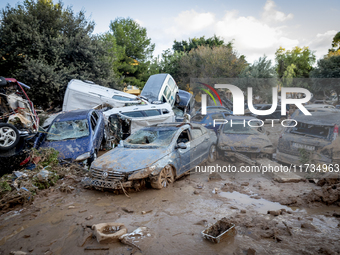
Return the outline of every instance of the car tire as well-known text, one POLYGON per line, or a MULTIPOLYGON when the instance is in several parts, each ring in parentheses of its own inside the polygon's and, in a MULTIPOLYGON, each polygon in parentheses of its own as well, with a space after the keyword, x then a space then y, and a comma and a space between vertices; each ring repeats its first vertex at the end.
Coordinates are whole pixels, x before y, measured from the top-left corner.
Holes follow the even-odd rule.
POLYGON ((5 123, 0 123, 0 150, 2 151, 6 151, 14 148, 18 143, 20 139, 20 136, 18 131, 16 127, 11 124, 5 123))
POLYGON ((173 168, 169 165, 167 165, 161 170, 159 174, 155 179, 151 180, 151 184, 152 188, 156 189, 160 189, 168 187, 170 184, 174 182, 174 175, 173 168))
POLYGON ((217 158, 217 154, 216 145, 212 144, 210 147, 209 151, 208 160, 210 163, 214 162, 217 158))
POLYGON ((179 97, 178 93, 176 93, 175 102, 175 103, 177 106, 180 102, 180 95, 179 97))

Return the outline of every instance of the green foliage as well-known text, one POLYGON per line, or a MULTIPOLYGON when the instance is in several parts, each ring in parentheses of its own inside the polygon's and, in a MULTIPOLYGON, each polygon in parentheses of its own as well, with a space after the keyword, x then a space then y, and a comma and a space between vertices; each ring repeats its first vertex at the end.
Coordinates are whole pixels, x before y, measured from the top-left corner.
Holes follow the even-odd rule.
POLYGON ((340 55, 333 55, 329 56, 325 56, 322 60, 321 58, 317 63, 317 67, 311 72, 311 78, 320 78, 318 79, 313 79, 313 87, 314 91, 323 93, 327 92, 329 93, 333 91, 337 93, 338 97, 338 101, 340 104, 340 85, 339 81, 340 75, 340 55), (332 79, 337 78, 339 79, 332 79))
POLYGON ((329 50, 329 52, 335 52, 340 51, 340 30, 334 37, 332 43, 332 49, 329 50))
MULTIPOLYGON (((311 70, 313 69, 312 66, 315 62, 316 58, 313 52, 307 47, 300 48, 296 46, 291 50, 286 50, 281 47, 277 50, 275 54, 276 66, 276 70, 278 74, 279 78, 283 78, 284 79, 288 77, 299 78, 308 78, 311 70)), ((287 85, 286 83, 282 85, 287 85)))
POLYGON ((211 48, 207 46, 199 46, 198 48, 192 50, 188 53, 182 56, 179 61, 179 78, 178 83, 181 88, 185 89, 187 84, 189 84, 191 78, 233 78, 238 76, 247 65, 246 61, 242 58, 237 55, 231 48, 227 47, 217 47, 211 48))
POLYGON ((50 166, 50 167, 57 166, 59 162, 58 159, 59 151, 58 151, 53 148, 40 148, 39 150, 33 149, 32 148, 31 156, 32 158, 37 157, 41 157, 41 160, 37 163, 43 167, 50 166))
POLYGON ((277 74, 275 68, 272 64, 271 60, 268 60, 266 56, 262 56, 264 57, 260 57, 258 61, 256 61, 251 65, 246 66, 243 70, 239 75, 240 80, 239 78, 236 82, 238 86, 246 92, 248 87, 253 87, 253 95, 261 93, 260 95, 262 99, 266 100, 268 103, 271 99, 272 95, 272 87, 277 87, 277 74))
POLYGON ((78 79, 91 80, 105 86, 111 86, 115 80, 112 68, 113 53, 106 49, 106 45, 97 37, 92 35, 94 23, 87 20, 83 11, 75 15, 70 8, 64 9, 61 1, 54 5, 52 1, 40 0, 25 0, 23 4, 19 4, 15 7, 6 6, 2 11, 1 16, 2 21, 0 25, 0 66, 3 76, 14 77, 30 86, 29 95, 34 103, 46 107, 52 102, 59 105, 62 101, 67 82, 74 78, 78 79))
POLYGON ((186 53, 182 51, 178 51, 172 52, 171 51, 169 48, 162 53, 162 58, 159 65, 160 65, 160 72, 164 73, 168 73, 172 75, 172 76, 177 82, 179 80, 180 72, 180 60, 186 53))
POLYGON ((195 37, 191 39, 190 37, 188 41, 183 40, 179 42, 175 40, 172 49, 176 52, 189 52, 193 49, 197 49, 200 46, 207 46, 211 48, 219 46, 223 46, 227 47, 231 49, 232 47, 232 41, 227 44, 224 43, 223 39, 220 38, 215 35, 213 37, 206 39, 205 40, 205 36, 198 38, 195 37))
POLYGON ((158 73, 158 68, 155 68, 154 62, 158 62, 155 59, 152 64, 152 55, 155 45, 151 43, 151 39, 147 37, 147 30, 139 25, 139 24, 130 18, 117 18, 110 23, 110 32, 106 33, 102 39, 109 44, 111 51, 116 53, 117 58, 113 63, 113 68, 116 73, 123 77, 123 82, 131 85, 135 85, 139 87, 143 87, 150 74, 158 73))
POLYGON ((0 183, 0 193, 7 192, 5 191, 10 191, 12 190, 10 186, 7 181, 8 180, 1 180, 0 183))

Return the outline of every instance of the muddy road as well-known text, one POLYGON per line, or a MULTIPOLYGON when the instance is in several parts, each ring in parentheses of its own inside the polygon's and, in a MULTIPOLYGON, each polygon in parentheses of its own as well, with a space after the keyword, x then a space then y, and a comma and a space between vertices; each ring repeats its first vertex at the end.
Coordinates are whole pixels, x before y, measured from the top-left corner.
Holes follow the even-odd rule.
MULTIPOLYGON (((158 190, 146 188, 138 192, 129 192, 129 198, 123 194, 84 189, 78 178, 66 178, 47 190, 40 191, 31 204, 16 207, 0 216, 0 254, 9 254, 13 251, 20 251, 29 254, 234 254, 340 254, 340 183, 334 182, 319 186, 312 182, 304 180, 296 183, 281 183, 274 181, 272 175, 228 173, 209 174, 192 171, 190 175, 184 176, 166 189, 158 190), (93 234, 92 225, 109 222, 123 223, 129 233, 140 227, 147 227, 149 234, 132 245, 119 242, 110 244, 99 244, 93 234), (202 238, 201 232, 209 225, 225 217, 235 224, 237 233, 234 237, 215 245, 202 238), (66 193, 57 188, 62 184, 70 187, 66 193)), ((266 128, 275 147, 280 129, 266 128)), ((224 161, 218 160, 210 165, 226 165, 224 161)), ((239 169, 245 163, 230 163, 239 169)))
POLYGON ((340 206, 327 206, 321 203, 310 203, 302 197, 313 190, 322 189, 311 182, 289 183, 278 183, 260 174, 246 177, 221 173, 213 176, 203 173, 193 173, 175 182, 171 187, 161 190, 147 188, 139 192, 129 193, 130 199, 123 194, 116 195, 110 192, 83 189, 80 183, 70 179, 63 181, 75 188, 71 193, 63 193, 53 187, 41 192, 31 205, 18 208, 0 216, 0 254, 8 254, 12 251, 22 251, 31 254, 256 254, 302 254, 338 254, 340 250, 340 231, 339 224, 340 206), (99 244, 92 234, 91 225, 106 222, 124 223, 129 232, 143 226, 150 230, 150 236, 138 243, 138 248, 121 243, 107 244, 99 244), (201 233, 207 225, 213 223, 226 216, 236 225, 237 235, 228 241, 214 244, 202 238, 201 233), (301 197, 301 201, 293 206, 279 204, 293 198, 301 197), (109 250, 84 250, 92 246, 105 248, 109 250), (267 211, 276 211, 268 215, 267 211))

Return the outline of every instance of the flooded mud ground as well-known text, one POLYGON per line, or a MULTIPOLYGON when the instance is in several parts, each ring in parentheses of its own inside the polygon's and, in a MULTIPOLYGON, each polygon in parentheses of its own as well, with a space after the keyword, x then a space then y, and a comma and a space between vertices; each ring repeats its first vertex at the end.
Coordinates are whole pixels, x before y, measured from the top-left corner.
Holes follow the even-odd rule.
MULTIPOLYGON (((40 192, 31 204, 24 206, 17 206, 11 211, 0 216, 0 254, 8 254, 12 251, 20 251, 30 254, 340 254, 340 208, 336 202, 325 204, 323 200, 312 199, 311 194, 322 192, 324 188, 308 181, 296 183, 277 183, 269 176, 260 174, 244 175, 220 173, 211 176, 207 173, 197 173, 193 172, 179 179, 169 187, 161 190, 146 188, 138 192, 130 192, 128 197, 123 194, 115 194, 111 192, 84 189, 76 179, 59 180, 56 186, 40 192), (124 223, 129 233, 140 227, 145 227, 149 230, 147 238, 141 239, 134 245, 119 243, 99 244, 93 234, 92 225, 110 222, 124 223), (216 245, 202 238, 201 232, 212 224, 225 217, 236 226, 237 235, 216 245), (63 182, 75 188, 67 193, 55 188, 63 182)), ((211 165, 218 164, 223 165, 225 162, 218 160, 211 165)), ((231 163, 239 168, 243 163, 231 163)))

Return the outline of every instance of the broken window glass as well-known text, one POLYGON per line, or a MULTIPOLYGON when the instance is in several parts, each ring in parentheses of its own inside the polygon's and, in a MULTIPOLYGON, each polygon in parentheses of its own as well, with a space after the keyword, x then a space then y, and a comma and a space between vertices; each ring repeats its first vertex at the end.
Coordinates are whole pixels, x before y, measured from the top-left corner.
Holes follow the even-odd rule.
POLYGON ((127 138, 124 142, 124 146, 128 144, 138 145, 142 145, 163 146, 167 146, 170 144, 175 132, 176 132, 176 129, 151 129, 145 128, 147 129, 143 129, 139 130, 135 133, 127 138))
MULTIPOLYGON (((258 127, 250 127, 245 121, 245 126, 243 121, 233 121, 231 126, 231 122, 224 124, 223 131, 223 133, 228 134, 241 134, 252 135, 259 134, 258 127)), ((253 120, 252 125, 255 126, 255 122, 253 120)))
POLYGON ((74 139, 89 136, 90 132, 89 131, 88 119, 84 119, 82 120, 74 120, 68 121, 54 122, 51 127, 46 137, 47 140, 52 141, 58 141, 70 139, 74 139))

